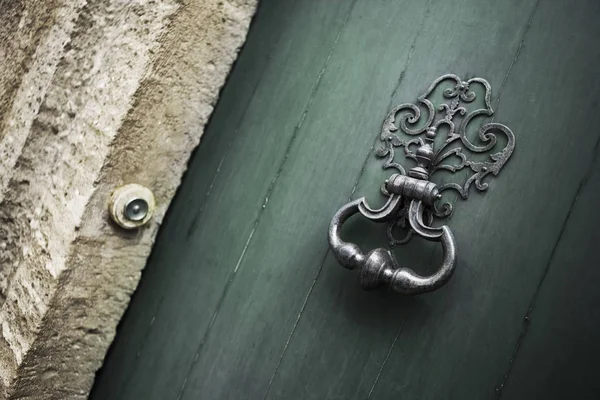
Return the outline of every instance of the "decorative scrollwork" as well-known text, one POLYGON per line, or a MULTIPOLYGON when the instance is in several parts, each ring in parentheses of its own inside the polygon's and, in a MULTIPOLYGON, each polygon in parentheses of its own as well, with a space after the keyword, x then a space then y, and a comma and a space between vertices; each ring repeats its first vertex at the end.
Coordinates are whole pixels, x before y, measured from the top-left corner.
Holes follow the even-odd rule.
MULTIPOLYGON (((438 171, 444 170, 453 173, 460 171, 468 171, 462 183, 448 182, 439 187, 440 193, 449 190, 455 190, 462 199, 467 199, 472 185, 480 192, 488 190, 488 182, 483 181, 491 174, 497 176, 512 154, 515 146, 515 137, 512 131, 505 125, 493 122, 484 123, 478 130, 474 141, 468 136, 467 129, 473 120, 479 117, 490 118, 494 112, 491 106, 491 86, 484 78, 473 78, 465 80, 454 74, 446 74, 436 79, 429 87, 424 94, 418 97, 418 104, 406 103, 398 105, 391 110, 384 120, 380 136, 382 147, 377 150, 376 155, 384 160, 383 169, 394 169, 403 175, 407 174, 405 167, 395 159, 397 148, 403 148, 404 157, 415 161, 421 168, 419 151, 424 148, 432 154, 427 156, 428 162, 420 171, 427 179, 438 171), (453 86, 443 90, 442 95, 444 100, 437 106, 430 100, 431 94, 445 81, 454 82, 453 86), (469 110, 469 106, 477 97, 472 85, 481 85, 484 90, 483 107, 469 110), (507 142, 500 150, 494 151, 498 143, 497 133, 503 134, 507 142), (487 160, 481 161, 473 159, 474 155, 490 153, 487 160), (422 121, 422 108, 426 110, 426 120, 422 121), (439 134, 444 134, 443 140, 435 140, 439 134), (449 163, 450 158, 458 161, 449 163)), ((395 218, 389 221, 388 236, 392 245, 406 243, 412 235, 410 227, 405 237, 398 239, 393 233, 398 227, 407 228, 408 209, 407 205, 400 207, 395 218)), ((452 205, 446 202, 440 205, 435 204, 431 213, 438 217, 446 217, 452 213, 452 205)))

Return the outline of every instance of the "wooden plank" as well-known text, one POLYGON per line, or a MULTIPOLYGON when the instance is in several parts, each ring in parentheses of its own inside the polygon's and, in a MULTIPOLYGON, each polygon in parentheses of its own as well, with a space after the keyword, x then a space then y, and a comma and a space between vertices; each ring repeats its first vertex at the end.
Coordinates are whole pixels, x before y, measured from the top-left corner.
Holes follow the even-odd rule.
POLYGON ((175 398, 181 390, 198 348, 217 308, 224 289, 239 258, 263 201, 269 182, 264 176, 274 174, 285 147, 303 111, 315 82, 350 6, 344 2, 282 1, 264 0, 261 4, 245 45, 208 127, 201 145, 194 155, 189 170, 168 214, 139 287, 119 329, 119 334, 98 377, 91 398, 143 398, 154 399, 175 398), (284 112, 297 118, 284 121, 271 117, 284 112), (272 91, 295 94, 282 99, 272 97, 272 91), (272 153, 262 151, 270 145, 272 153))
MULTIPOLYGON (((578 157, 573 159, 582 170, 587 170, 587 174, 581 182, 577 194, 569 210, 569 217, 557 242, 550 262, 524 316, 521 334, 513 361, 504 378, 508 382, 502 389, 500 398, 513 399, 597 399, 600 392, 600 382, 598 378, 598 360, 600 356, 600 328, 598 311, 600 307, 600 268, 600 249, 598 245, 600 241, 598 201, 600 197, 600 139, 593 149, 582 147, 578 149, 585 154, 595 152, 594 162, 588 166, 578 157)), ((576 46, 576 51, 589 56, 582 64, 578 73, 579 87, 598 88, 598 79, 593 77, 599 53, 595 45, 600 29, 596 22, 600 16, 599 3, 591 3, 585 12, 570 13, 578 29, 562 29, 565 39, 576 46)), ((583 91, 579 93, 569 88, 564 98, 570 100, 580 96, 579 105, 589 101, 588 111, 593 112, 597 103, 595 93, 583 91)), ((582 111, 571 117, 586 119, 582 111)), ((598 139, 599 135, 594 131, 587 130, 588 134, 598 139)), ((553 190, 561 190, 561 185, 555 184, 553 190)))
POLYGON ((600 59, 600 49, 594 44, 599 32, 595 1, 579 2, 576 8, 571 1, 540 2, 503 93, 503 99, 497 113, 497 120, 509 124, 517 136, 517 147, 513 158, 485 197, 475 197, 462 207, 457 207, 452 223, 460 251, 459 268, 451 284, 444 290, 421 299, 423 312, 407 316, 403 329, 372 395, 373 399, 385 399, 400 396, 405 399, 439 399, 492 398, 507 369, 522 328, 523 318, 548 263, 574 197, 592 159, 599 134, 589 130, 588 116, 595 113, 595 101, 588 89, 598 87, 600 79, 594 72, 600 59))
MULTIPOLYGON (((447 309, 443 304, 430 304, 429 296, 408 298, 385 292, 364 292, 358 287, 355 274, 341 268, 329 254, 272 384, 269 398, 326 398, 363 399, 369 396, 392 343, 403 339, 406 321, 429 315, 431 306, 447 309)), ((520 39, 525 31, 535 2, 486 2, 472 1, 459 4, 442 2, 432 4, 430 14, 417 41, 411 63, 391 104, 415 100, 436 77, 448 72, 486 77, 495 89, 500 88, 518 50, 520 39), (498 23, 489 25, 485 15, 495 15, 498 23), (461 21, 461 24, 445 24, 445 21, 461 21)), ((414 240, 396 251, 401 263, 424 273, 430 270, 431 245, 420 240, 414 240)), ((370 153, 365 170, 354 197, 366 196, 375 199, 381 183, 391 173, 381 171, 381 160, 370 153)), ((366 250, 386 243, 381 233, 385 228, 358 221, 346 233, 349 240, 355 240, 366 250)), ((419 342, 421 333, 415 333, 414 353, 422 352, 427 342, 419 342)), ((375 110, 378 124, 383 120, 386 109, 375 110)), ((396 398, 411 395, 403 392, 379 398, 396 398)), ((371 130, 371 139, 377 139, 378 126, 371 130)), ((419 391, 415 391, 411 396, 418 396, 419 391)))
POLYGON ((570 212, 570 217, 561 236, 544 280, 523 321, 521 342, 505 386, 502 390, 500 398, 513 399, 597 399, 600 392, 600 382, 598 378, 598 361, 600 357, 600 326, 599 322, 600 294, 598 288, 600 284, 600 250, 598 244, 600 240, 598 202, 600 195, 600 159, 597 145, 595 162, 588 171, 589 175, 583 182, 570 212))
MULTIPOLYGON (((208 398, 262 398, 303 302, 327 251, 326 231, 331 216, 339 204, 347 199, 373 141, 372 132, 376 132, 380 123, 380 112, 388 107, 391 94, 409 57, 413 39, 418 33, 425 10, 420 3, 405 1, 358 1, 355 6, 332 54, 330 62, 295 141, 289 151, 275 187, 229 291, 197 363, 190 374, 183 399, 208 398), (397 35, 390 35, 390 30, 401 29, 397 35)), ((382 353, 373 357, 383 360, 386 349, 382 348, 382 353)), ((289 115, 273 116, 289 120, 289 115)))

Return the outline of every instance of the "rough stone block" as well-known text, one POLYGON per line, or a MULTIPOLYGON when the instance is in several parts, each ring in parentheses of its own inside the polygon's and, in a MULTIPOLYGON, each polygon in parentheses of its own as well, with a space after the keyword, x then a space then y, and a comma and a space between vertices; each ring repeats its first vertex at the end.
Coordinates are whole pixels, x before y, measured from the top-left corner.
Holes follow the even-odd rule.
POLYGON ((138 282, 158 228, 185 169, 191 152, 197 145, 227 75, 244 40, 257 0, 127 0, 44 0, 36 1, 15 0, 0 3, 0 399, 73 399, 86 398, 118 323, 138 282), (149 225, 138 231, 126 232, 108 220, 107 202, 113 189, 128 183, 137 183, 152 189, 157 202, 156 215, 149 225))

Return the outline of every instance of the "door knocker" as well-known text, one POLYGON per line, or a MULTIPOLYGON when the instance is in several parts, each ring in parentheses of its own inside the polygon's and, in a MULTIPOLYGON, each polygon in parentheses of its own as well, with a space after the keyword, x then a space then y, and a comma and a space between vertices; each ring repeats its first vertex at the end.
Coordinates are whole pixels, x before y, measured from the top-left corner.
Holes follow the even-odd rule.
POLYGON ((382 185, 381 191, 387 198, 385 205, 378 209, 371 208, 364 197, 350 202, 339 209, 333 217, 328 233, 330 245, 335 257, 342 266, 349 269, 359 269, 359 282, 364 289, 373 289, 385 284, 400 293, 414 295, 433 291, 447 283, 455 270, 457 255, 456 242, 449 226, 431 227, 434 217, 443 218, 452 214, 453 206, 447 202, 440 205, 443 192, 451 189, 457 192, 463 200, 467 199, 472 184, 480 193, 488 190, 488 183, 482 181, 491 174, 496 176, 512 155, 515 144, 515 136, 507 126, 492 121, 482 125, 477 133, 469 134, 467 128, 475 117, 490 117, 494 114, 491 105, 491 87, 485 79, 474 78, 463 81, 458 75, 448 74, 437 78, 422 96, 418 97, 418 103, 427 111, 427 121, 421 121, 421 107, 408 102, 394 107, 384 120, 380 136, 382 147, 377 150, 376 156, 384 159, 383 170, 393 169, 395 173, 382 185), (378 248, 364 254, 356 244, 344 242, 340 236, 342 226, 347 219, 357 213, 374 222, 388 223, 387 234, 392 246, 405 243, 415 234, 425 239, 441 243, 444 254, 442 264, 432 276, 421 276, 408 267, 399 266, 389 249, 378 248), (452 172, 463 171, 465 176, 463 184, 451 182, 438 186, 429 179, 439 169, 452 172), (405 158, 413 160, 416 164, 406 172, 405 168, 393 158, 397 148, 402 148, 405 158), (484 90, 483 108, 474 108, 472 104, 477 96, 474 90, 476 84, 484 90), (408 230, 405 237, 398 239, 394 234, 394 227, 407 226, 408 230), (430 98, 433 92, 442 89, 442 99, 436 108, 430 98), (504 135, 506 141, 503 146, 497 145, 497 133, 504 135), (489 156, 481 160, 475 156, 484 154, 489 156), (475 136, 475 144, 468 136, 475 136), (403 133, 402 138, 396 133, 403 133))

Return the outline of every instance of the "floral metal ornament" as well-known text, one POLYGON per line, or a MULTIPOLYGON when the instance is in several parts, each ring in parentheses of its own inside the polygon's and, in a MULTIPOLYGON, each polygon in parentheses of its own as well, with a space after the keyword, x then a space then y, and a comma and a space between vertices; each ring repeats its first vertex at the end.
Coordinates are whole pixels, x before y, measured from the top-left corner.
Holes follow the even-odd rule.
POLYGON ((446 226, 436 228, 431 226, 434 216, 442 218, 452 214, 453 207, 448 201, 440 205, 443 192, 453 190, 463 199, 468 198, 471 187, 483 193, 490 185, 483 179, 497 175, 512 155, 515 145, 515 136, 508 127, 500 123, 488 122, 479 127, 472 141, 467 130, 476 117, 489 118, 493 116, 491 104, 491 87, 485 79, 475 78, 464 80, 453 74, 446 74, 435 80, 424 94, 418 97, 418 104, 406 103, 394 107, 385 118, 380 135, 382 147, 377 150, 377 156, 384 159, 383 170, 391 169, 396 171, 382 186, 382 193, 388 197, 386 204, 378 209, 371 208, 364 197, 344 205, 333 217, 329 231, 329 242, 335 256, 343 266, 351 269, 360 268, 359 274, 361 285, 368 290, 386 283, 399 293, 418 294, 435 290, 447 282, 452 275, 456 264, 456 245, 450 228, 446 226), (378 248, 364 255, 356 245, 342 241, 340 235, 342 224, 356 212, 375 222, 384 222, 388 224, 387 232, 392 246, 408 242, 414 234, 433 241, 440 241, 444 250, 444 259, 439 271, 428 277, 422 277, 407 267, 399 267, 390 250, 378 248), (450 181, 439 186, 430 181, 431 176, 442 169, 453 174, 461 170, 462 182, 450 181), (435 90, 448 81, 452 85, 443 90, 443 99, 436 107, 430 99, 435 90), (477 96, 472 87, 479 84, 484 91, 483 107, 470 109, 477 96), (396 159, 397 151, 416 164, 407 171, 396 159), (394 233, 396 227, 407 228, 405 236, 398 239, 394 233), (498 134, 502 134, 507 142, 502 146, 498 146, 498 134), (426 120, 422 120, 422 108, 426 110, 426 120))

